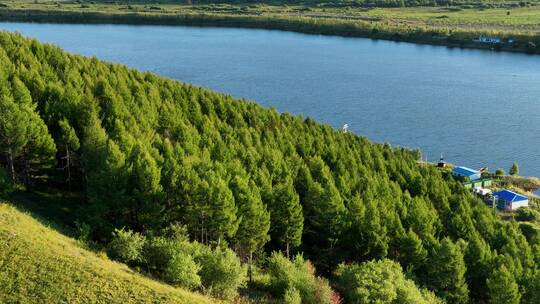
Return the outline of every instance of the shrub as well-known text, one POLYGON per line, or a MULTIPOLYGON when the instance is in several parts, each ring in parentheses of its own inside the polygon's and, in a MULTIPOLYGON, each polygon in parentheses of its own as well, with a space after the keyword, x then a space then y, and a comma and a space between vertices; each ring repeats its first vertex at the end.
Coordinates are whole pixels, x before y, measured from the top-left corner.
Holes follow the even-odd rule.
POLYGON ((201 277, 203 286, 208 292, 214 296, 222 298, 231 298, 237 295, 238 288, 245 286, 247 279, 247 272, 245 267, 241 263, 239 259, 234 252, 229 249, 205 250, 200 248, 196 254, 195 259, 201 266, 201 269, 199 273, 201 277))
POLYGON ((302 299, 302 303, 311 304, 321 304, 332 303, 333 292, 326 281, 315 276, 315 270, 309 261, 305 261, 302 256, 298 256, 292 261, 289 260, 280 253, 273 253, 268 262, 268 270, 271 278, 269 284, 270 290, 277 296, 285 297, 287 293, 290 289, 294 289, 298 291, 302 299))
POLYGON ((384 260, 380 261, 372 261, 361 264, 339 265, 336 273, 337 281, 337 285, 347 303, 408 303, 412 304, 431 303, 442 303, 435 296, 428 292, 418 289, 415 285, 413 281, 406 279, 399 264, 390 260, 384 260))
POLYGON ((535 52, 535 51, 537 47, 535 43, 531 41, 529 41, 527 45, 527 52, 531 53, 535 52))
POLYGON ((322 303, 341 304, 342 302, 340 297, 330 286, 328 282, 325 278, 319 277, 317 277, 315 281, 316 286, 315 293, 315 298, 318 303, 322 303))
POLYGON ((505 173, 504 169, 500 168, 496 170, 495 175, 498 176, 504 176, 505 174, 505 173))
POLYGON ((535 224, 527 222, 519 223, 519 227, 522 233, 530 244, 536 244, 540 243, 540 227, 539 227, 535 224))
POLYGON ((516 211, 516 220, 519 221, 535 221, 540 219, 540 213, 537 211, 533 209, 529 208, 521 208, 516 211))
POLYGON ((169 239, 170 239, 177 242, 188 242, 189 240, 188 231, 186 226, 178 223, 172 223, 166 228, 161 231, 161 234, 169 239))
POLYGON ((514 162, 511 167, 509 171, 509 174, 514 176, 519 174, 519 167, 517 163, 515 162, 514 162))
POLYGON ((201 279, 198 273, 201 268, 193 259, 190 255, 182 252, 176 252, 169 261, 164 271, 163 276, 164 280, 170 283, 189 289, 193 289, 201 286, 201 279))
POLYGON ((201 286, 201 279, 198 273, 201 269, 201 266, 195 262, 191 254, 193 246, 189 242, 161 236, 157 236, 148 240, 143 250, 143 260, 149 271, 156 273, 161 278, 169 283, 189 289, 193 289, 201 286))
POLYGON ((149 270, 162 274, 166 269, 169 265, 171 260, 180 251, 180 244, 176 242, 170 240, 164 237, 153 237, 147 241, 144 247, 142 255, 145 263, 149 270))
POLYGON ((289 287, 285 292, 284 296, 283 297, 283 303, 286 304, 302 304, 302 302, 301 297, 299 292, 296 288, 292 287, 289 287))
POLYGON ((145 242, 145 237, 138 233, 129 230, 119 229, 121 230, 116 229, 113 233, 113 237, 108 247, 108 252, 111 257, 121 262, 127 263, 131 263, 140 262, 142 257, 141 253, 145 242))
POLYGON ((89 241, 92 230, 90 225, 84 222, 76 221, 74 222, 75 226, 75 237, 79 240, 85 242, 89 241))

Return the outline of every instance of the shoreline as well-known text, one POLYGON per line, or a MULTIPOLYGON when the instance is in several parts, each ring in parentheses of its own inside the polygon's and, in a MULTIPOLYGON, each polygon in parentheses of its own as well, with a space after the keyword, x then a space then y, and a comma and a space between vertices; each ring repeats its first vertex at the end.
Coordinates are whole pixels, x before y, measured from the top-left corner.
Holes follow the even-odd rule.
MULTIPOLYGON (((403 40, 381 39, 368 36, 344 35, 314 32, 309 32, 297 29, 273 27, 253 26, 249 22, 242 25, 233 22, 235 17, 218 18, 214 15, 201 15, 204 16, 211 16, 217 19, 206 19, 200 15, 185 14, 177 15, 158 15, 134 13, 124 13, 108 14, 97 12, 84 12, 62 11, 59 15, 55 13, 51 14, 52 11, 16 10, 18 14, 9 16, 10 20, 5 20, 4 16, 5 10, 0 8, 0 22, 20 22, 39 23, 62 24, 92 24, 115 25, 151 25, 174 26, 195 26, 202 27, 231 28, 263 29, 270 30, 275 30, 298 33, 321 35, 340 37, 351 37, 398 42, 412 43, 420 45, 445 46, 451 48, 486 50, 491 48, 483 47, 471 47, 446 44, 437 44, 426 42, 419 42, 403 40)), ((529 192, 534 195, 540 196, 540 184, 537 189, 529 192)), ((537 176, 518 176, 524 179, 534 179, 539 180, 537 176)), ((520 53, 524 53, 515 49, 508 52, 520 53)), ((12 12, 14 10, 6 10, 12 12)))
MULTIPOLYGON (((352 21, 328 18, 294 17, 255 15, 227 15, 203 13, 197 14, 183 13, 173 14, 122 12, 107 13, 98 11, 47 10, 31 9, 20 9, 0 8, 0 22, 25 22, 71 24, 105 24, 185 26, 246 28, 276 30, 316 35, 364 38, 425 45, 444 46, 451 48, 472 49, 531 54, 540 54, 540 48, 530 50, 518 43, 512 44, 491 44, 475 42, 473 40, 484 33, 466 32, 458 29, 449 34, 437 33, 436 29, 422 28, 403 28, 396 26, 389 28, 380 29, 379 24, 373 21, 359 20, 352 21)), ((532 36, 523 36, 516 41, 539 38, 532 36)))

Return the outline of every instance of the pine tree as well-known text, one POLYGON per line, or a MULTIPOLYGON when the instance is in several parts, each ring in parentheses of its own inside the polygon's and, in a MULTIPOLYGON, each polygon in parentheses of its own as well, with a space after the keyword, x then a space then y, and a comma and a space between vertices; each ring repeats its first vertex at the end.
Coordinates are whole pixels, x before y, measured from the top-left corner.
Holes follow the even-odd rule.
POLYGON ((128 194, 132 201, 129 208, 132 216, 132 226, 143 231, 148 227, 153 228, 162 222, 160 216, 162 207, 161 203, 162 193, 162 187, 160 183, 161 173, 156 161, 150 154, 141 144, 137 144, 132 153, 128 166, 131 167, 131 172, 127 186, 131 190, 128 194))
POLYGON ((100 143, 102 139, 106 140, 105 147, 98 146, 88 150, 85 160, 87 170, 88 198, 90 203, 87 211, 87 220, 100 235, 110 236, 115 227, 128 227, 133 220, 126 218, 128 211, 126 208, 129 199, 127 194, 128 186, 128 176, 126 168, 126 155, 114 141, 101 138, 99 136, 101 128, 86 131, 96 136, 95 141, 100 143), (87 154, 93 154, 91 157, 87 154))
POLYGON ((290 258, 290 248, 300 245, 304 224, 304 220, 302 212, 302 207, 300 204, 299 197, 296 193, 291 179, 287 179, 284 183, 279 184, 273 187, 273 197, 270 210, 272 223, 271 228, 272 237, 285 246, 285 252, 288 258, 290 258))
POLYGON ((460 304, 468 302, 468 288, 465 279, 466 268, 463 255, 459 246, 455 244, 449 239, 445 237, 442 241, 439 247, 434 253, 428 263, 427 284, 437 295, 444 299, 450 304, 460 304))
POLYGON ((471 298, 478 300, 485 299, 488 289, 486 286, 486 279, 489 273, 490 265, 492 258, 491 252, 488 244, 479 237, 475 236, 468 242, 464 257, 467 267, 466 277, 469 284, 471 298))
POLYGON ((423 248, 422 244, 422 240, 410 229, 407 234, 401 238, 400 243, 400 252, 399 259, 402 266, 407 270, 412 270, 420 267, 424 264, 427 257, 427 251, 423 248))
POLYGON ((536 271, 532 272, 526 277, 525 286, 525 292, 523 296, 522 301, 524 303, 536 304, 540 303, 540 271, 536 270, 536 271))
POLYGON ((248 252, 249 256, 249 270, 250 282, 252 279, 252 275, 253 253, 264 246, 269 239, 268 233, 270 228, 270 215, 263 203, 260 195, 257 189, 253 183, 248 184, 247 180, 238 176, 233 180, 231 188, 234 194, 236 203, 239 209, 239 217, 241 218, 236 238, 242 248, 248 252))
POLYGON ((515 279, 513 274, 503 265, 499 267, 494 269, 487 279, 486 281, 489 292, 490 303, 495 304, 519 304, 521 296, 519 291, 519 287, 515 279))
POLYGON ((0 96, 0 130, 0 141, 1 153, 5 155, 7 159, 8 169, 12 182, 16 183, 16 171, 15 164, 18 159, 22 165, 26 184, 28 185, 30 181, 30 173, 34 166, 38 166, 52 159, 56 150, 55 144, 50 135, 46 126, 43 121, 35 110, 35 106, 30 103, 27 94, 20 92, 17 94, 21 100, 15 100, 9 95, 2 90, 2 96, 0 96))
POLYGON ((65 118, 57 122, 60 130, 60 144, 64 150, 64 156, 62 157, 66 163, 63 167, 66 173, 66 181, 71 188, 72 174, 71 169, 75 162, 75 158, 74 151, 77 151, 80 147, 80 143, 75 131, 68 122, 65 118))
POLYGON ((517 163, 518 162, 514 162, 511 167, 509 171, 509 174, 512 175, 518 175, 519 173, 519 167, 517 163))
POLYGON ((13 184, 16 180, 15 163, 15 158, 19 156, 26 145, 28 143, 27 132, 29 122, 25 116, 23 111, 16 105, 10 97, 4 95, 0 97, 0 118, 0 146, 2 149, 2 154, 6 155, 9 174, 13 184))
POLYGON ((190 182, 187 180, 181 178, 181 174, 187 172, 182 172, 182 161, 183 151, 179 146, 173 147, 172 143, 167 138, 163 144, 162 151, 163 157, 163 161, 161 165, 161 183, 163 187, 165 208, 167 209, 166 218, 165 220, 172 221, 178 221, 181 217, 182 210, 185 206, 186 200, 184 199, 184 195, 182 187, 182 182, 190 182))
MULTIPOLYGON (((203 221, 202 225, 207 232, 211 241, 215 241, 219 246, 224 239, 228 237, 233 237, 236 233, 238 228, 237 207, 234 200, 234 196, 224 180, 213 173, 208 175, 206 179, 203 180, 199 189, 199 202, 195 204, 203 204, 200 211, 208 213, 195 216, 203 221)), ((196 213, 200 213, 197 207, 193 209, 196 213)))
POLYGON ((308 182, 306 195, 301 199, 304 210, 305 217, 304 242, 310 249, 307 253, 318 257, 319 261, 317 267, 324 271, 330 271, 336 258, 336 252, 335 248, 339 242, 344 228, 343 222, 345 211, 343 200, 339 191, 336 187, 329 169, 327 165, 319 158, 314 158, 310 164, 310 169, 314 180, 308 182))

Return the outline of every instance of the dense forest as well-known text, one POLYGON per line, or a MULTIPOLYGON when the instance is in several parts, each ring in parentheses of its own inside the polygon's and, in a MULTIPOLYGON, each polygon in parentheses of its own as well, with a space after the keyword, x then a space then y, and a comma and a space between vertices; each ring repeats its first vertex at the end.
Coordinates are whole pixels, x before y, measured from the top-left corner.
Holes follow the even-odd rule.
POLYGON ((7 197, 11 191, 31 191, 39 186, 83 195, 76 226, 85 232, 87 240, 107 247, 112 257, 160 276, 164 280, 194 289, 215 286, 216 269, 223 269, 234 283, 216 289, 215 295, 226 298, 235 294, 225 287, 241 287, 247 281, 244 265, 271 274, 270 291, 291 303, 340 303, 340 298, 329 286, 338 291, 345 303, 432 303, 438 301, 434 295, 448 303, 536 303, 540 297, 540 236, 534 227, 500 219, 498 215, 446 173, 429 166, 419 166, 419 152, 383 144, 372 143, 365 138, 316 123, 311 119, 263 108, 255 103, 236 99, 204 89, 89 58, 69 54, 56 47, 3 31, 0 35, 0 193, 7 197), (183 276, 174 276, 179 268, 183 276))

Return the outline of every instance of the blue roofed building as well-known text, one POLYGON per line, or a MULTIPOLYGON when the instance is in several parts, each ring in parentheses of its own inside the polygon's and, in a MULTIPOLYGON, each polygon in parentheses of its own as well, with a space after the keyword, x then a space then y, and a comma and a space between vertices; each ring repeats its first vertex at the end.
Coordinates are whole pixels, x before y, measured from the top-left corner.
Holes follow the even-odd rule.
POLYGON ((472 182, 472 180, 476 180, 481 178, 481 172, 467 167, 459 166, 461 167, 455 167, 452 172, 454 176, 463 177, 468 177, 472 182))
POLYGON ((510 210, 510 211, 519 209, 520 208, 528 206, 528 199, 527 197, 506 189, 501 191, 493 193, 493 198, 496 202, 497 206, 501 209, 510 210))

